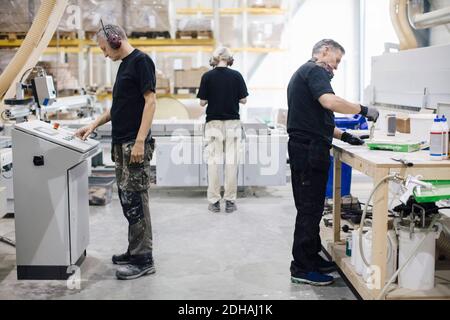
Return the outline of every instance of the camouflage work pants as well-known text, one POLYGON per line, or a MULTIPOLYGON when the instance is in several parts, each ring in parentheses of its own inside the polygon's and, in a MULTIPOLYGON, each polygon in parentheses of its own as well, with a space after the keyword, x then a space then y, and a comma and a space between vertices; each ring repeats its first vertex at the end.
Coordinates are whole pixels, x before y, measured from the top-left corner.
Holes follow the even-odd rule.
POLYGON ((133 264, 145 264, 152 261, 152 231, 149 204, 150 170, 150 162, 154 149, 153 139, 152 142, 145 142, 144 162, 139 164, 134 163, 130 165, 131 152, 135 141, 123 144, 114 144, 112 150, 112 159, 115 163, 115 169, 120 201, 124 215, 127 220, 129 225, 128 232, 128 252, 131 256, 131 260, 133 264))

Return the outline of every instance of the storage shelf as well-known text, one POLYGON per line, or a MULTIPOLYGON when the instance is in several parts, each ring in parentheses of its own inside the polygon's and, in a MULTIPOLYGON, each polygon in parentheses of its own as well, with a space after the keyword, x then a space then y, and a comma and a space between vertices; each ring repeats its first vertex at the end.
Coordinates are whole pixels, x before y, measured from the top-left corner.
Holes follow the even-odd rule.
POLYGON ((285 50, 287 49, 277 48, 269 48, 251 47, 247 47, 245 48, 232 48, 231 50, 234 52, 245 52, 264 53, 283 52, 287 51, 285 50))
MULTIPOLYGON (((195 47, 181 46, 177 47, 163 46, 158 47, 146 46, 135 46, 140 50, 147 53, 154 52, 192 53, 205 52, 209 53, 213 51, 213 46, 203 46, 195 47)), ((255 48, 249 47, 247 48, 231 48, 232 52, 238 53, 239 52, 262 53, 266 53, 285 52, 285 49, 277 48, 255 48)), ((95 54, 102 54, 101 48, 95 47, 91 48, 91 52, 95 54)))
MULTIPOLYGON (((282 15, 286 13, 286 10, 281 8, 254 8, 251 7, 247 8, 225 8, 219 9, 220 14, 225 15, 235 15, 239 14, 246 13, 253 15, 282 15)), ((196 7, 198 8, 183 8, 177 9, 176 13, 180 15, 195 15, 200 13, 204 15, 213 15, 213 8, 196 7)))
MULTIPOLYGON (((76 39, 72 40, 68 39, 61 39, 57 41, 53 39, 52 39, 49 44, 50 47, 54 47, 58 46, 65 47, 77 47, 81 45, 94 45, 95 43, 94 41, 84 40, 80 40, 76 39)), ((12 40, 5 39, 1 39, 0 42, 0 47, 20 47, 22 44, 24 40, 20 39, 12 40)))
MULTIPOLYGON (((212 46, 216 43, 214 39, 152 39, 130 38, 129 41, 131 45, 136 46, 212 46)), ((93 46, 97 46, 96 42, 92 40, 66 39, 62 39, 58 40, 52 39, 50 43, 49 42, 49 47, 72 47, 93 46)), ((10 40, 4 39, 0 41, 0 47, 20 47, 23 41, 22 39, 14 40, 10 40)))
POLYGON ((129 39, 130 44, 134 46, 211 46, 215 45, 215 39, 129 39))

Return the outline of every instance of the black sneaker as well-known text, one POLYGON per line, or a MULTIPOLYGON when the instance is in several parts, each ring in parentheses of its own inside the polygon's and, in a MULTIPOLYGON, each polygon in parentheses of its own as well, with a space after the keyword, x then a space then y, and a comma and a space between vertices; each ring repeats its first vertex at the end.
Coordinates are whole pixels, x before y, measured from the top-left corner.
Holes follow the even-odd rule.
POLYGON ((121 280, 128 280, 135 279, 147 274, 152 274, 156 271, 154 266, 152 262, 151 264, 143 265, 136 265, 130 264, 120 268, 116 271, 116 277, 121 280))
POLYGON ((208 210, 212 212, 216 212, 214 213, 220 212, 220 202, 218 201, 215 203, 210 203, 208 206, 208 210))
POLYGON ((309 272, 307 273, 295 275, 291 275, 291 282, 294 283, 304 284, 308 284, 316 286, 324 286, 329 285, 333 283, 334 279, 332 276, 322 274, 318 272, 309 272))
POLYGON ((114 255, 112 256, 112 260, 113 264, 120 265, 130 264, 131 260, 131 257, 128 251, 126 253, 118 255, 114 255))
POLYGON ((321 258, 320 254, 317 263, 317 267, 319 272, 322 273, 329 273, 333 272, 337 270, 337 265, 333 262, 326 260, 322 257, 321 258))
POLYGON ((234 201, 228 201, 227 199, 226 204, 225 212, 230 213, 237 210, 237 207, 234 201))

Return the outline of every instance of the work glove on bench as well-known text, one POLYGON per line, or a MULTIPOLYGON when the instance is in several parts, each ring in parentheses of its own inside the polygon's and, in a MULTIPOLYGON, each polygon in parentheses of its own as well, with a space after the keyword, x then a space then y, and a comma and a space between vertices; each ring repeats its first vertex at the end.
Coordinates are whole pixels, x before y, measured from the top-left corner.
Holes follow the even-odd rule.
POLYGON ((341 140, 352 145, 362 145, 366 142, 360 138, 359 137, 346 132, 343 132, 341 138, 341 140))

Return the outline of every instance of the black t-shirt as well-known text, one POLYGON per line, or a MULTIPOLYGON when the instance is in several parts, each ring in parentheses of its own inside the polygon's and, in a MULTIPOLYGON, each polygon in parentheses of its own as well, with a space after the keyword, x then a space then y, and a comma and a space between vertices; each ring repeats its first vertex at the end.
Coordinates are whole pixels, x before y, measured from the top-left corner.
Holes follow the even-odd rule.
POLYGON ((333 112, 323 107, 318 100, 321 95, 328 93, 335 94, 330 83, 330 77, 325 69, 317 65, 312 61, 308 61, 295 72, 290 81, 287 92, 288 104, 288 109, 287 130, 290 135, 303 135, 313 139, 322 138, 331 144, 335 125, 333 112))
POLYGON ((114 144, 122 144, 136 139, 141 123, 145 103, 144 94, 149 90, 155 92, 156 81, 155 74, 155 66, 150 57, 137 49, 136 49, 121 61, 113 89, 113 99, 110 113, 112 125, 112 139, 114 144))
POLYGON ((240 100, 248 96, 247 88, 244 79, 240 73, 227 67, 217 67, 205 73, 202 77, 197 98, 208 101, 206 112, 206 122, 213 120, 236 120, 240 119, 239 112, 239 100, 240 100))

